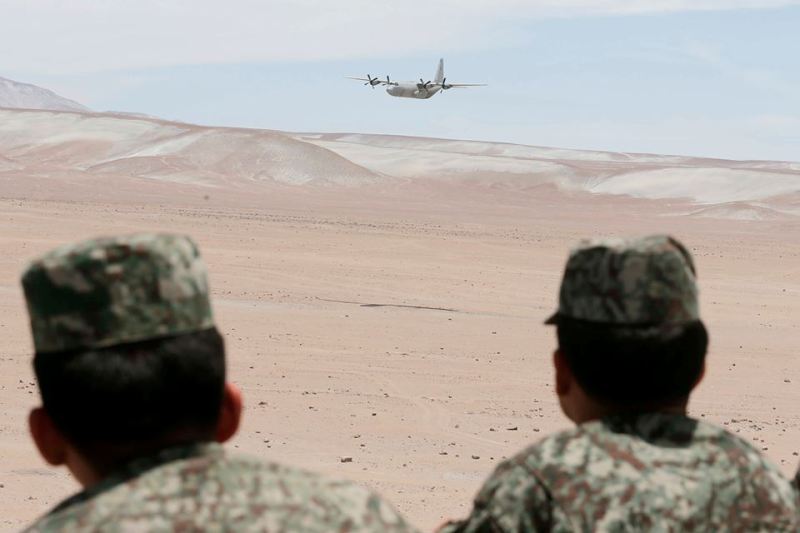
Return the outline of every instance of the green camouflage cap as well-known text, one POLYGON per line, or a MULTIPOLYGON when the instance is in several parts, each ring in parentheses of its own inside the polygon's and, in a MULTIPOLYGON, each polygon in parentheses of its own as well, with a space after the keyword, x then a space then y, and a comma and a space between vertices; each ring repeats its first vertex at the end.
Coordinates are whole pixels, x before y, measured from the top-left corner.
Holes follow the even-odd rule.
POLYGON ((98 348, 203 330, 213 326, 206 269, 194 242, 186 236, 162 234, 138 234, 127 236, 95 239, 58 248, 33 261, 23 274, 22 283, 30 316, 34 345, 37 353, 82 349, 98 348))
POLYGON ((699 320, 698 294, 695 269, 690 253, 678 240, 665 235, 653 235, 646 237, 626 240, 620 239, 585 240, 571 251, 561 285, 558 310, 545 324, 555 324, 562 317, 613 325, 636 326, 677 325, 699 320))

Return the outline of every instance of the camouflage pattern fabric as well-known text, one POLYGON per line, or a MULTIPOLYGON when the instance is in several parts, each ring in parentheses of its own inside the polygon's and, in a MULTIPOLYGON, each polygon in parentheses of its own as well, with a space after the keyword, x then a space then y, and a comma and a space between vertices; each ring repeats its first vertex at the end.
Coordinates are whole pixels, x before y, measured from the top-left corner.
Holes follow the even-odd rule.
POLYGON ((615 239, 585 240, 571 251, 561 284, 558 312, 546 322, 551 324, 564 317, 606 324, 636 326, 643 325, 679 325, 699 320, 698 293, 694 266, 691 256, 685 247, 672 237, 660 234, 631 240, 615 239))
POLYGON ((59 532, 66 533, 91 532, 110 533, 136 531, 148 532, 199 531, 224 532, 392 532, 403 533, 415 531, 395 510, 373 493, 350 483, 330 481, 306 472, 242 457, 227 456, 219 444, 203 444, 166 450, 153 457, 136 461, 93 488, 70 498, 29 528, 28 532, 59 532))
POLYGON ((522 532, 545 531, 564 532, 615 531, 798 531, 798 511, 791 483, 748 443, 717 427, 677 414, 648 414, 631 417, 613 417, 580 425, 573 429, 548 437, 500 465, 477 495, 472 514, 466 521, 446 525, 443 532, 522 532))
POLYGON ((798 505, 800 508, 800 469, 798 469, 792 481, 793 487, 796 493, 798 500, 798 505))
POLYGON ((23 275, 22 282, 29 311, 35 348, 38 353, 102 347, 203 330, 213 326, 213 321, 205 266, 193 241, 185 236, 157 234, 140 234, 131 236, 97 239, 61 247, 32 262, 23 275))

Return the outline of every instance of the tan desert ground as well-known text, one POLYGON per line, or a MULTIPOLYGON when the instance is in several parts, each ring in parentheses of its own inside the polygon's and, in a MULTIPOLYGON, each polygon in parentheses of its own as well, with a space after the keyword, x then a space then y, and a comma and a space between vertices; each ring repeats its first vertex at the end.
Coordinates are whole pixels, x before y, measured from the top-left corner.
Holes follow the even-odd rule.
POLYGON ((800 460, 800 163, 740 162, 666 156, 573 151, 502 144, 360 135, 326 135, 201 127, 130 116, 0 109, 0 530, 20 528, 78 488, 65 471, 51 469, 39 458, 27 434, 26 415, 39 402, 31 367, 32 346, 18 277, 29 259, 57 245, 98 235, 144 231, 184 232, 197 239, 209 265, 216 316, 228 342, 230 377, 245 392, 246 410, 243 427, 229 447, 241 452, 355 480, 381 492, 423 530, 430 530, 447 518, 464 516, 477 489, 497 462, 551 432, 567 427, 551 388, 554 331, 541 323, 555 307, 558 283, 569 247, 582 237, 668 232, 683 240, 697 257, 703 312, 712 336, 707 375, 690 404, 691 413, 750 439, 789 475, 800 460))

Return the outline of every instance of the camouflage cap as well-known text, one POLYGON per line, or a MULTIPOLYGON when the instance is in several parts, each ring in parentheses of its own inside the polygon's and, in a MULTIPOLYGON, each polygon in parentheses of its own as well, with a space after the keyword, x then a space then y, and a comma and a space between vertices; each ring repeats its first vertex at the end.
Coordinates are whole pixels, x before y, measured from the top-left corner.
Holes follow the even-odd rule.
POLYGON ((698 294, 695 269, 690 253, 678 240, 665 235, 653 235, 646 237, 626 240, 620 239, 584 240, 570 253, 560 290, 558 311, 545 323, 554 324, 563 317, 605 324, 636 326, 676 325, 699 320, 698 294))
POLYGON ((22 282, 30 317, 35 350, 39 353, 78 349, 98 348, 208 329, 213 326, 206 269, 194 242, 189 237, 164 234, 139 234, 129 236, 102 238, 60 247, 33 261, 23 274, 22 282))

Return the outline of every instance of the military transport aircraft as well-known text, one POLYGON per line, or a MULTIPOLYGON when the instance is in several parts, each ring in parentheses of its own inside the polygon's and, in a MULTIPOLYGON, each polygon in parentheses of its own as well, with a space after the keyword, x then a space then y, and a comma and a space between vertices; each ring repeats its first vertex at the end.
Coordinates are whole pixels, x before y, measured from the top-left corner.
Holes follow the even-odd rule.
POLYGON ((422 99, 426 99, 430 98, 441 90, 447 90, 454 88, 485 86, 487 84, 448 84, 444 75, 444 68, 443 59, 440 58, 437 71, 433 81, 425 81, 421 77, 419 83, 413 82, 399 82, 393 81, 387 76, 385 80, 379 79, 378 77, 372 78, 370 74, 367 74, 367 78, 349 77, 346 78, 365 82, 364 85, 370 85, 373 89, 377 86, 387 86, 386 92, 391 96, 409 98, 422 99))

